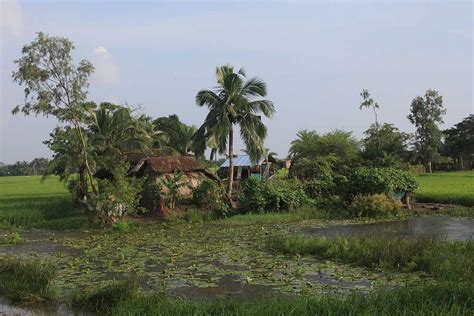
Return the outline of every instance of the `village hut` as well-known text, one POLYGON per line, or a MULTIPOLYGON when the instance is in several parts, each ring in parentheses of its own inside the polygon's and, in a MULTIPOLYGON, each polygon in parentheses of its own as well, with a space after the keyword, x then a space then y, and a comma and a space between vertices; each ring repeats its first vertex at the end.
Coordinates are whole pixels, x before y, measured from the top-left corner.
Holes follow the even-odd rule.
MULTIPOLYGON (((274 169, 272 163, 262 158, 255 162, 251 160, 250 155, 236 155, 234 158, 234 174, 236 180, 242 179, 246 179, 250 177, 261 179, 267 179, 272 177, 274 173, 274 169)), ((221 177, 227 177, 229 173, 230 160, 226 159, 224 163, 220 167, 218 173, 221 177)))
POLYGON ((161 184, 163 179, 172 179, 178 172, 182 172, 184 176, 181 184, 179 188, 179 193, 182 198, 190 198, 192 195, 192 190, 197 187, 206 179, 211 179, 215 181, 220 181, 220 179, 214 174, 208 170, 192 156, 166 156, 162 157, 145 157, 141 159, 129 173, 130 176, 134 176, 140 178, 146 177, 148 180, 157 184, 161 184))

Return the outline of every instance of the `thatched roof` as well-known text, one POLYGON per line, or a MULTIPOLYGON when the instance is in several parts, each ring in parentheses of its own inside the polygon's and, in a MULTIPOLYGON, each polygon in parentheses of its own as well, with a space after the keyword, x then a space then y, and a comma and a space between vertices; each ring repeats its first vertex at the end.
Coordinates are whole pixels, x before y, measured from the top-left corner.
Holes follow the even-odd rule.
POLYGON ((130 172, 130 174, 137 174, 146 167, 147 168, 157 175, 161 174, 178 172, 181 171, 186 173, 189 172, 202 172, 211 178, 213 178, 216 180, 220 180, 217 176, 208 170, 207 170, 205 166, 195 160, 195 158, 191 156, 164 156, 162 157, 146 157, 140 160, 136 165, 130 172))

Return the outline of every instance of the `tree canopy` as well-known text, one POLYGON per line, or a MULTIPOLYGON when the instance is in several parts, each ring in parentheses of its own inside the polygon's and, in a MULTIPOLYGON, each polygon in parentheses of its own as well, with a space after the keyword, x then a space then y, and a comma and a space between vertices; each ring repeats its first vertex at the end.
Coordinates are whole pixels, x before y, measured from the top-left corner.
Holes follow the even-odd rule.
POLYGON ((265 83, 261 79, 254 77, 247 79, 245 72, 242 68, 235 73, 233 66, 228 65, 216 68, 216 75, 217 87, 211 90, 202 90, 197 93, 196 98, 196 102, 198 106, 206 106, 208 109, 208 113, 203 124, 200 129, 199 135, 208 139, 213 137, 218 144, 217 148, 219 152, 224 153, 228 148, 228 154, 230 160, 228 194, 230 198, 232 192, 233 174, 233 162, 234 150, 233 146, 234 138, 234 126, 238 125, 240 129, 240 135, 243 140, 252 160, 257 161, 265 151, 264 142, 267 135, 267 128, 263 123, 259 114, 269 117, 272 117, 275 111, 273 103, 267 100, 261 98, 267 96, 267 88, 265 83))
POLYGON ((432 172, 432 161, 437 157, 442 146, 441 137, 442 137, 442 133, 437 124, 443 123, 443 116, 446 112, 443 106, 443 100, 438 91, 432 90, 427 90, 424 97, 418 96, 412 101, 408 118, 411 123, 415 125, 416 129, 414 146, 416 151, 422 160, 427 166, 429 172, 432 172))

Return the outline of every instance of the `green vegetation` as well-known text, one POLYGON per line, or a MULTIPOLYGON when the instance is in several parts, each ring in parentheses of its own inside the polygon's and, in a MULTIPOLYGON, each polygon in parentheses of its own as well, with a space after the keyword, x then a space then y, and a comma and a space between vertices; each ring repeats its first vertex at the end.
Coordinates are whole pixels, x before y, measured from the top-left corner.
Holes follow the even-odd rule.
POLYGON ((455 217, 474 217, 474 207, 473 207, 453 206, 455 207, 450 207, 444 208, 440 210, 434 211, 437 213, 435 214, 440 214, 447 215, 455 217))
POLYGON ((429 173, 423 174, 417 177, 418 181, 420 182, 420 186, 416 193, 415 199, 419 202, 425 202, 446 203, 457 204, 467 206, 474 206, 474 171, 465 171, 463 172, 443 172, 428 174, 429 173))
POLYGON ((391 199, 384 194, 378 194, 374 195, 367 195, 369 196, 361 195, 355 196, 348 208, 349 211, 352 217, 387 217, 394 216, 403 215, 404 211, 401 202, 395 201, 391 199))
MULTIPOLYGON (((56 175, 41 182, 39 177, 0 177, 0 227, 9 229, 0 239, 1 248, 28 254, 15 256, 0 254, 0 295, 16 303, 67 302, 76 308, 101 314, 228 314, 239 315, 298 314, 473 314, 474 248, 472 241, 439 241, 430 238, 400 239, 387 234, 356 237, 298 237, 303 232, 335 224, 344 224, 405 215, 400 204, 389 197, 393 193, 416 190, 418 183, 411 173, 397 169, 414 162, 423 162, 431 172, 431 162, 440 162, 443 144, 439 124, 445 111, 438 91, 431 90, 413 100, 408 118, 417 128, 413 149, 408 150, 407 136, 389 123, 378 124, 377 104, 364 89, 360 108, 374 109, 375 119, 361 144, 349 131, 335 130, 322 135, 313 130, 300 130, 288 153, 294 162, 287 175, 296 179, 283 179, 287 173, 279 171, 272 181, 246 180, 234 185, 234 133, 236 127, 251 159, 255 161, 263 157, 278 164, 270 150, 264 147, 267 129, 261 117, 273 117, 275 109, 271 101, 266 100, 267 86, 260 78, 247 78, 245 72, 227 65, 216 68, 217 86, 211 90, 200 90, 196 96, 196 105, 207 107, 207 116, 199 129, 182 123, 176 115, 154 119, 125 106, 87 101, 88 80, 95 68, 85 59, 74 65, 72 57, 73 45, 67 38, 49 36, 40 32, 32 43, 23 47, 12 80, 24 88, 25 102, 13 109, 13 113, 54 116, 60 123, 45 143, 55 155, 51 162, 38 159, 1 168, 0 174, 35 174, 41 170, 56 175), (130 172, 130 162, 149 156, 194 154, 201 161, 207 147, 211 148, 211 161, 219 154, 228 153, 230 168, 227 189, 211 180, 203 181, 187 173, 185 164, 166 172, 160 183, 147 184, 147 194, 141 195, 148 172, 130 172), (198 292, 222 298, 222 288, 232 288, 256 298, 243 302, 218 300, 214 301, 182 300, 175 298, 198 292), (170 211, 161 213, 159 221, 153 216, 140 220, 124 219, 125 214, 141 214, 147 197, 156 216, 157 208, 165 204, 170 211), (193 192, 193 199, 181 200, 181 188, 189 183, 200 184, 193 192), (21 236, 18 228, 76 229, 68 232, 37 231, 21 236), (80 231, 95 222, 106 223, 107 227, 80 231), (264 297, 276 293, 282 295, 280 299, 264 297)), ((420 175, 419 201, 445 202, 474 206, 474 176, 472 172, 420 175)), ((444 150, 452 165, 464 167, 473 156, 470 117, 447 132, 444 150)), ((473 209, 455 208, 444 213, 471 216, 473 209)))
POLYGON ((260 315, 395 315, 471 315, 474 309, 474 292, 473 287, 451 284, 438 286, 428 285, 417 287, 403 287, 395 289, 377 291, 369 295, 365 295, 357 292, 346 296, 333 295, 329 296, 310 296, 267 298, 258 298, 254 300, 245 302, 231 301, 210 301, 176 300, 158 295, 142 296, 121 302, 113 309, 108 312, 112 315, 260 315))
POLYGON ((7 233, 2 236, 0 236, 0 244, 14 244, 12 245, 19 244, 23 244, 27 242, 25 239, 18 234, 18 232, 12 232, 14 231, 7 233))
POLYGON ((332 239, 328 238, 284 237, 276 238, 270 241, 269 247, 274 250, 283 253, 295 255, 313 255, 322 259, 336 260, 347 263, 353 263, 364 267, 397 269, 407 271, 422 271, 434 276, 438 279, 462 282, 474 282, 474 276, 474 244, 468 241, 460 242, 437 241, 431 238, 401 239, 388 236, 373 236, 339 237, 332 239))
POLYGON ((87 219, 71 200, 70 196, 62 184, 57 177, 48 177, 45 181, 41 181, 41 176, 17 176, 13 177, 0 177, 0 227, 8 228, 11 227, 35 227, 61 229, 80 228, 88 225, 87 219))
POLYGON ((18 257, 10 257, 0 258, 0 296, 5 297, 15 303, 34 303, 53 299, 56 295, 55 288, 51 285, 56 275, 56 269, 49 260, 45 260, 34 256, 20 256, 18 257))
POLYGON ((132 300, 137 296, 139 288, 137 276, 133 274, 130 277, 122 281, 114 281, 109 284, 104 285, 97 289, 88 290, 84 293, 80 293, 72 298, 72 306, 76 308, 101 313, 110 311, 114 308, 121 302, 125 300, 132 300))
POLYGON ((241 182, 241 191, 239 195, 239 200, 240 208, 242 213, 249 212, 275 212, 286 211, 300 207, 306 202, 306 196, 301 183, 297 180, 284 180, 262 181, 252 178, 250 178, 241 182))
POLYGON ((240 69, 236 72, 232 65, 225 65, 216 68, 216 76, 217 86, 211 90, 200 90, 195 97, 197 106, 204 106, 208 107, 208 113, 198 133, 198 137, 211 140, 218 146, 213 147, 220 153, 228 152, 229 162, 229 177, 227 195, 232 198, 234 171, 234 127, 239 126, 241 138, 252 160, 257 161, 266 151, 264 144, 267 133, 267 128, 261 119, 261 115, 271 118, 275 112, 273 102, 261 98, 267 97, 267 87, 264 81, 256 77, 247 78, 244 69, 240 69))

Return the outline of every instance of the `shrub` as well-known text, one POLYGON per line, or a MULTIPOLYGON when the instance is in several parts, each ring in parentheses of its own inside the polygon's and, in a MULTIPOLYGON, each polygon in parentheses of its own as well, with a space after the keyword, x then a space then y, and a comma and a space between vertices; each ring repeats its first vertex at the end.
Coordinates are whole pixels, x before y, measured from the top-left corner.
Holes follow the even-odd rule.
POLYGON ((359 217, 382 217, 399 214, 403 209, 401 202, 392 200, 384 194, 376 194, 367 196, 363 195, 359 195, 354 197, 349 207, 349 211, 352 216, 359 217))
POLYGON ((335 190, 335 185, 332 179, 333 178, 329 179, 315 179, 303 181, 303 187, 305 192, 308 197, 312 198, 316 198, 322 196, 328 196, 333 194, 335 190))
POLYGON ((263 181, 252 178, 249 178, 241 183, 241 191, 239 195, 239 199, 240 207, 243 212, 271 212, 286 211, 302 205, 307 199, 301 183, 297 180, 281 180, 263 181))
POLYGON ((193 190, 193 200, 194 204, 203 209, 213 213, 220 217, 226 217, 230 209, 225 200, 225 192, 223 187, 218 183, 210 179, 205 179, 200 185, 193 190))
POLYGON ((364 168, 359 168, 350 176, 348 187, 349 192, 351 196, 360 195, 379 194, 383 193, 388 194, 395 192, 400 192, 407 191, 414 192, 418 187, 418 183, 413 175, 409 172, 392 168, 372 168, 362 167, 364 168))
POLYGON ((327 211, 330 211, 330 214, 334 216, 331 217, 345 217, 347 214, 347 206, 345 202, 340 196, 336 195, 329 195, 331 196, 319 197, 315 199, 314 200, 314 204, 316 208, 327 211))
POLYGON ((113 179, 108 179, 98 180, 100 193, 97 195, 93 195, 88 204, 88 208, 95 213, 100 222, 114 222, 123 217, 126 212, 131 212, 139 210, 139 203, 141 196, 140 194, 142 189, 143 181, 136 178, 129 178, 126 176, 128 168, 127 164, 117 164, 112 171, 113 179))
POLYGON ((129 232, 135 229, 136 229, 137 225, 136 223, 128 221, 122 219, 114 223, 113 223, 111 227, 113 231, 120 233, 124 233, 129 232))

